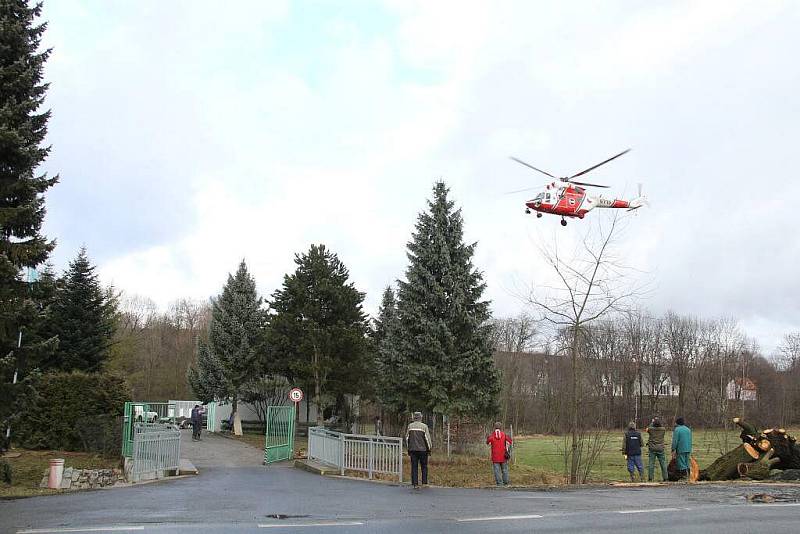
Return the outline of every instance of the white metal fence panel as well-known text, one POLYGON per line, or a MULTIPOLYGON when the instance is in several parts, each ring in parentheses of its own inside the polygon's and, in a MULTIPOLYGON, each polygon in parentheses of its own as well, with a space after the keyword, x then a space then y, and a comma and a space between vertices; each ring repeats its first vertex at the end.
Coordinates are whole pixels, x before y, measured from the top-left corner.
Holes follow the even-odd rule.
POLYGON ((371 479, 375 473, 396 475, 402 483, 402 460, 403 456, 402 439, 398 437, 392 437, 369 435, 345 434, 328 430, 318 427, 309 429, 309 458, 340 469, 342 475, 347 470, 366 472, 371 479))
POLYGON ((167 470, 178 470, 180 462, 180 430, 173 425, 165 424, 159 424, 137 423, 134 427, 131 467, 129 475, 132 482, 140 481, 146 474, 155 477, 160 477, 167 470))
POLYGON ((342 458, 342 448, 343 444, 342 437, 344 435, 338 432, 330 431, 320 427, 313 427, 309 429, 308 457, 313 460, 339 468, 341 468, 342 458))

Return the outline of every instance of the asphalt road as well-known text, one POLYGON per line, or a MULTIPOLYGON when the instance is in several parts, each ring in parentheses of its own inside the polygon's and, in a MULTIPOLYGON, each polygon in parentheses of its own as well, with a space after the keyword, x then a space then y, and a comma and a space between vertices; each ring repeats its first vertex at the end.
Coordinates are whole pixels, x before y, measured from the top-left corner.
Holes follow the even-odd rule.
POLYGON ((381 533, 456 532, 460 533, 541 532, 600 532, 641 531, 653 532, 752 533, 778 529, 792 533, 800 528, 800 486, 770 484, 759 486, 681 485, 627 488, 611 487, 537 491, 430 488, 417 491, 403 486, 321 477, 283 465, 264 466, 236 464, 260 457, 237 442, 211 436, 198 445, 205 453, 183 448, 201 469, 201 475, 131 487, 0 502, 0 532, 20 533, 95 532, 270 532, 381 533), (753 504, 745 496, 759 493, 778 495, 778 501, 768 504, 753 504))

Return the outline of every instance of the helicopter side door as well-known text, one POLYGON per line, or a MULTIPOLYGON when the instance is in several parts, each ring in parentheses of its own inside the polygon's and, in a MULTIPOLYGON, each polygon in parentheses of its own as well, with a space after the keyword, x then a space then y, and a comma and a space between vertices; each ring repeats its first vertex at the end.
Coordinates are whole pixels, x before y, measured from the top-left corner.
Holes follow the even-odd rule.
POLYGON ((563 210, 569 214, 576 215, 581 206, 585 194, 586 193, 578 189, 574 189, 570 187, 564 191, 563 200, 563 210))

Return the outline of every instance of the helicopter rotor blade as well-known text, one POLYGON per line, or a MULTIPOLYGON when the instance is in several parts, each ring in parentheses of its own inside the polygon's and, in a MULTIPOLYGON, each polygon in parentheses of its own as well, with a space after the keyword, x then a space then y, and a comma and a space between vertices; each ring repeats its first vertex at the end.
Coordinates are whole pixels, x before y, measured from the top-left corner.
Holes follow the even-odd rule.
POLYGON ((527 167, 546 175, 552 178, 557 179, 559 179, 558 178, 547 172, 537 168, 523 161, 512 156, 512 157, 509 158, 527 167))
POLYGON ((582 182, 573 181, 569 181, 568 183, 581 186, 585 186, 603 188, 609 188, 610 186, 605 185, 597 184, 582 182))
POLYGON ((512 194, 524 192, 534 190, 542 190, 553 183, 554 182, 547 182, 549 183, 541 184, 537 186, 530 187, 517 190, 505 192, 504 194, 512 194))
POLYGON ((591 167, 569 177, 567 180, 570 180, 577 177, 587 173, 615 159, 625 154, 632 149, 626 149, 620 153, 606 160, 591 167))

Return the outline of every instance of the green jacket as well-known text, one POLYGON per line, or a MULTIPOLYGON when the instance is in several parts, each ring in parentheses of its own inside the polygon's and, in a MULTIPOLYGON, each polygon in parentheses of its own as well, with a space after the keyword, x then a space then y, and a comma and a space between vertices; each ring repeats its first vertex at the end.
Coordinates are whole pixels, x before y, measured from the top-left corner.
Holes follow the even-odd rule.
POLYGON ((692 434, 690 429, 684 425, 679 425, 674 428, 672 438, 671 450, 679 453, 692 453, 692 434))
POLYGON ((649 436, 647 445, 650 451, 657 452, 663 452, 665 445, 665 437, 666 429, 662 426, 654 427, 656 426, 649 426, 646 430, 649 436))

